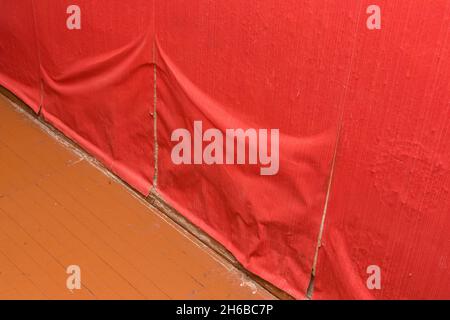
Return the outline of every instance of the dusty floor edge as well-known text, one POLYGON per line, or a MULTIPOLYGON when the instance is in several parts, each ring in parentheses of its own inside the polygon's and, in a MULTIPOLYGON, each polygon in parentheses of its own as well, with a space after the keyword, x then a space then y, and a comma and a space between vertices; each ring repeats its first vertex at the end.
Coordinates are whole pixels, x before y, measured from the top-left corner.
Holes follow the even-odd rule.
POLYGON ((204 246, 210 249, 209 254, 217 261, 224 265, 227 265, 238 270, 253 281, 263 290, 267 291, 276 298, 283 300, 294 300, 292 296, 263 279, 244 268, 230 252, 218 242, 179 213, 165 202, 156 192, 152 191, 147 198, 142 195, 126 182, 108 169, 99 161, 88 153, 74 141, 65 135, 43 119, 41 114, 34 113, 31 108, 13 93, 0 85, 0 95, 12 103, 16 110, 24 114, 41 129, 51 136, 66 147, 86 160, 92 165, 109 177, 126 188, 134 198, 153 209, 157 212, 159 216, 191 240, 195 239, 198 245, 204 246))
POLYGON ((173 221, 186 231, 193 235, 196 239, 215 252, 222 258, 257 283, 262 287, 279 299, 284 300, 295 300, 292 296, 255 274, 244 268, 234 256, 221 244, 191 222, 185 217, 179 213, 165 202, 158 194, 152 193, 148 196, 147 200, 155 208, 173 221))

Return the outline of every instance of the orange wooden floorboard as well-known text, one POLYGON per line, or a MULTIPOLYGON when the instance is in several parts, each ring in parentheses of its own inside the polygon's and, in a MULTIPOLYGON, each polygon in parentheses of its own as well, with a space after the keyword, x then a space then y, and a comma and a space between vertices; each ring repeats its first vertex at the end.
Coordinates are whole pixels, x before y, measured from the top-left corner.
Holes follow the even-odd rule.
POLYGON ((156 211, 124 186, 95 166, 85 157, 66 146, 53 135, 47 133, 37 121, 16 108, 4 97, 0 95, 0 299, 269 299, 273 299, 272 295, 251 280, 174 223, 156 211), (66 287, 66 267, 73 264, 80 266, 82 289, 69 291, 66 287))

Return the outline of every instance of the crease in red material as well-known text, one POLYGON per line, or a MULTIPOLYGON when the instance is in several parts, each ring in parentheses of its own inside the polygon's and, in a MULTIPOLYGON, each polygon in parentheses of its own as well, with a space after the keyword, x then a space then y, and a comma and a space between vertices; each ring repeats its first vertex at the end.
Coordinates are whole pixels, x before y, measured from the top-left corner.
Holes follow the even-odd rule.
POLYGON ((137 1, 136 6, 124 8, 119 2, 103 1, 94 2, 88 1, 78 1, 82 17, 82 26, 80 30, 68 30, 65 26, 67 16, 65 2, 41 1, 36 9, 37 25, 40 44, 42 48, 41 71, 43 76, 44 104, 42 110, 44 118, 101 160, 110 169, 143 194, 149 194, 153 172, 153 120, 150 113, 153 106, 153 94, 152 39, 153 35, 152 10, 144 1, 137 1))
MULTIPOLYGON (((167 68, 167 58, 160 52, 159 67, 165 69, 158 74, 158 116, 160 120, 159 143, 159 165, 166 169, 160 173, 158 182, 160 194, 176 209, 227 247, 246 268, 258 274, 270 282, 281 284, 286 283, 282 288, 300 297, 304 291, 294 292, 289 289, 284 275, 279 276, 286 271, 278 266, 279 260, 285 260, 285 265, 302 263, 302 275, 300 279, 303 290, 307 287, 312 263, 312 254, 315 244, 315 232, 318 228, 320 215, 317 214, 310 218, 306 215, 307 210, 324 202, 322 198, 316 199, 317 190, 300 190, 297 170, 302 171, 304 177, 308 177, 312 180, 325 179, 328 169, 325 162, 321 168, 317 162, 333 142, 334 136, 331 132, 324 132, 312 137, 302 139, 281 134, 280 140, 284 147, 280 150, 280 172, 275 178, 258 176, 256 168, 247 165, 239 166, 204 167, 200 166, 183 167, 174 165, 170 157, 171 148, 170 133, 166 128, 186 127, 192 129, 192 120, 202 120, 205 130, 211 127, 224 129, 230 127, 244 128, 253 127, 238 120, 234 122, 232 115, 222 116, 226 112, 219 104, 207 97, 173 66, 167 68), (302 216, 298 215, 295 219, 305 219, 301 222, 285 223, 292 219, 296 207, 306 211, 302 216), (297 245, 292 243, 294 239, 305 246, 297 258, 297 245), (232 202, 220 200, 229 198, 229 194, 234 194, 232 202), (245 243, 241 242, 242 236, 251 234, 245 243), (281 247, 291 252, 289 254, 278 252, 281 247), (293 239, 286 243, 285 234, 289 234, 293 239), (267 267, 268 257, 272 257, 272 265, 267 267), (293 146, 304 146, 302 153, 293 146), (272 194, 278 194, 277 199, 273 199, 272 194), (210 107, 213 111, 204 110, 210 107), (225 117, 226 123, 221 123, 225 117)), ((289 277, 296 277, 290 273, 289 277)))
MULTIPOLYGON (((326 59, 334 60, 337 56, 325 56, 326 48, 321 48, 325 58, 314 62, 310 50, 294 51, 295 43, 283 37, 265 38, 266 29, 258 26, 273 25, 289 6, 293 6, 300 14, 299 5, 292 2, 281 4, 278 8, 262 7, 260 19, 240 28, 232 27, 247 19, 247 8, 236 0, 211 7, 204 0, 191 7, 184 7, 177 1, 172 4, 158 4, 156 15, 158 82, 158 117, 159 165, 163 168, 158 177, 159 191, 166 201, 201 228, 205 230, 232 252, 243 266, 298 298, 304 298, 309 283, 313 260, 337 133, 339 111, 336 104, 327 103, 343 91, 340 83, 344 82, 346 72, 340 72, 337 65, 333 67, 336 73, 317 72, 326 59), (248 165, 233 166, 225 165, 210 166, 204 165, 185 166, 174 165, 171 159, 171 134, 174 129, 184 128, 193 133, 193 121, 202 121, 204 130, 216 128, 223 132, 229 128, 280 128, 280 169, 276 176, 260 176, 256 167, 248 165), (280 61, 275 51, 265 49, 273 45, 293 49, 285 50, 289 57, 280 61), (252 36, 259 41, 251 51, 252 40, 246 38, 245 28, 253 30, 252 36), (202 16, 217 16, 220 11, 221 20, 199 21, 202 16), (205 42, 214 28, 216 43, 205 42), (306 75, 294 80, 290 76, 297 72, 306 75), (303 60, 312 62, 307 65, 295 63, 303 60), (273 60, 277 64, 268 64, 264 62, 273 60)), ((280 27, 279 34, 289 33, 294 36, 290 30, 303 27, 301 20, 291 19, 280 27)), ((319 50, 317 43, 309 42, 309 48, 319 50)), ((340 53, 343 57, 348 49, 344 47, 340 53)))
POLYGON ((450 251, 450 201, 449 103, 450 99, 450 2, 443 0, 385 1, 337 1, 294 0, 247 3, 240 0, 216 1, 157 1, 135 0, 131 6, 120 1, 77 1, 81 14, 81 30, 68 30, 66 8, 74 3, 65 0, 15 1, 0 0, 0 82, 53 125, 88 151, 142 194, 148 195, 158 166, 157 192, 178 211, 225 246, 246 268, 297 298, 304 298, 309 285, 335 149, 336 156, 321 245, 315 270, 313 299, 405 299, 450 298, 450 278, 448 274, 450 251), (279 169, 276 175, 262 176, 258 166, 252 164, 176 165, 170 156, 176 143, 170 138, 175 129, 186 129, 193 137, 195 121, 201 121, 203 132, 213 128, 223 133, 228 129, 279 129, 279 169), (380 5, 382 21, 380 31, 366 28, 367 6, 380 5), (381 269, 381 290, 369 290, 367 268, 374 265, 381 269))

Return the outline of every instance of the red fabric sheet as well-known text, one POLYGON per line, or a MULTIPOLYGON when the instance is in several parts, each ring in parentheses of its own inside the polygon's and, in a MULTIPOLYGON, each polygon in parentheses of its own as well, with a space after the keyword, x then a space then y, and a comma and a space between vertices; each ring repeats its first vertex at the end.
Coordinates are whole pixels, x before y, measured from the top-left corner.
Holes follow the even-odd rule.
POLYGON ((41 89, 39 77, 39 54, 35 32, 35 21, 32 0, 12 1, 6 1, 4 0, 0 2, 1 7, 0 14, 0 84, 10 90, 28 105, 37 113, 41 103, 41 89))
POLYGON ((293 0, 279 1, 135 0, 131 5, 120 0, 74 1, 59 0, 19 1, 0 0, 0 84, 14 92, 34 110, 96 157, 141 193, 147 195, 153 186, 163 199, 230 250, 246 268, 298 298, 304 298, 310 281, 322 219, 325 221, 315 274, 313 299, 342 298, 450 298, 449 256, 450 252, 450 175, 449 128, 450 88, 450 2, 446 0, 370 1, 339 1, 293 0), (193 146, 192 153, 200 145, 200 164, 175 164, 171 154, 177 145, 172 136, 177 129, 185 129, 195 138, 194 121, 202 121, 202 133, 214 128, 225 135, 227 129, 279 130, 279 169, 275 175, 261 175, 261 163, 250 164, 248 149, 246 164, 205 164, 202 153, 208 142, 193 146), (382 11, 382 30, 367 30, 367 6, 378 4, 382 11), (81 30, 66 28, 67 6, 77 4, 81 10, 81 30), (379 266, 381 271, 381 290, 369 290, 366 285, 369 265, 379 266), (155 100, 157 109, 156 133, 154 107, 155 100))
POLYGON ((368 33, 363 23, 359 25, 355 34, 354 55, 345 102, 342 136, 339 146, 324 233, 324 244, 320 252, 314 298, 327 299, 373 299, 450 299, 450 200, 450 120, 450 2, 443 1, 378 1, 383 9, 383 28, 386 32, 368 33), (369 276, 366 271, 369 265, 378 265, 381 271, 381 290, 368 290, 366 280, 369 276))

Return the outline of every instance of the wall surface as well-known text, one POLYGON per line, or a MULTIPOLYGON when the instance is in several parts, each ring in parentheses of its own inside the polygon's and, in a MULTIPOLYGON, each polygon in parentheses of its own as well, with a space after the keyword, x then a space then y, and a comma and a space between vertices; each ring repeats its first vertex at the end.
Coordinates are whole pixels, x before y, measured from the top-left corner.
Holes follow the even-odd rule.
POLYGON ((450 152, 448 146, 450 117, 450 0, 404 0, 400 1, 334 0, 238 1, 133 0, 131 5, 122 1, 0 0, 0 84, 13 92, 46 120, 74 140, 142 194, 156 193, 187 218, 228 248, 246 268, 299 299, 304 298, 314 274, 313 299, 343 298, 364 299, 450 298, 450 152), (381 25, 373 29, 373 3, 379 7, 381 25))

